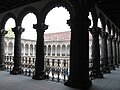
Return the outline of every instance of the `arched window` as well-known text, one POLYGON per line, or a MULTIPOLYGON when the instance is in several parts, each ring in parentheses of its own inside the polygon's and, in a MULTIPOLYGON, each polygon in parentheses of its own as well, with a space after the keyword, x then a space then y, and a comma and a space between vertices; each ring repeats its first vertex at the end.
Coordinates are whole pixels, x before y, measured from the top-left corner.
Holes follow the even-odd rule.
POLYGON ((51 46, 49 44, 48 49, 48 55, 51 55, 51 46))
POLYGON ((25 46, 25 55, 28 55, 28 50, 29 48, 27 43, 25 46))
POLYGON ((70 45, 67 45, 67 56, 70 56, 70 45))
POLYGON ((5 56, 8 52, 7 51, 7 43, 5 41, 5 56))
POLYGON ((34 55, 36 55, 36 45, 34 45, 34 55))
POLYGON ((57 56, 60 56, 60 45, 58 45, 57 48, 57 56))
POLYGON ((65 56, 66 52, 66 46, 64 45, 62 45, 62 56, 65 56))
POLYGON ((55 55, 56 51, 55 53, 56 48, 54 44, 52 47, 52 56, 56 56, 55 55))
POLYGON ((24 45, 25 44, 21 43, 21 54, 24 55, 24 45))
POLYGON ((8 45, 8 55, 13 55, 13 43, 11 41, 8 45))
POLYGON ((31 43, 30 48, 30 55, 33 55, 33 45, 31 43))

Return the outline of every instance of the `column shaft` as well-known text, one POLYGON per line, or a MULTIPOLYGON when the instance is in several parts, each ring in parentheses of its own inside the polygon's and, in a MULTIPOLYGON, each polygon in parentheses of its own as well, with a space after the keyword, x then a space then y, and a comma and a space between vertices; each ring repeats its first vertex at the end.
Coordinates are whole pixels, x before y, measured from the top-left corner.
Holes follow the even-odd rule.
POLYGON ((119 42, 118 38, 116 44, 117 56, 117 68, 119 68, 119 42))
POLYGON ((93 64, 91 76, 94 78, 103 78, 103 75, 100 70, 100 51, 99 38, 100 30, 102 29, 93 27, 90 31, 92 35, 93 39, 92 40, 92 58, 93 64))
POLYGON ((108 60, 108 53, 107 49, 108 51, 107 46, 107 42, 108 32, 107 34, 104 30, 103 32, 102 30, 101 35, 102 40, 100 41, 102 41, 101 46, 102 44, 101 49, 101 59, 103 67, 102 65, 102 71, 105 73, 110 73, 109 65, 108 60))
POLYGON ((115 67, 117 67, 117 42, 115 37, 113 41, 114 51, 113 55, 114 63, 115 67))
POLYGON ((115 68, 113 62, 113 47, 112 42, 113 36, 109 35, 108 38, 108 57, 109 65, 111 70, 115 70, 115 68))

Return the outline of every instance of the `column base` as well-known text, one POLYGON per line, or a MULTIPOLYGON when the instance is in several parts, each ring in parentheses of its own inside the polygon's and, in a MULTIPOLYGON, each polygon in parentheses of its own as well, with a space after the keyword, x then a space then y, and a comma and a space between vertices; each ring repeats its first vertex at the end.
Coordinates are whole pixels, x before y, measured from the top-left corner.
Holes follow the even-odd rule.
POLYGON ((119 68, 119 65, 117 64, 114 65, 116 66, 114 67, 119 68))
POLYGON ((91 71, 90 75, 91 79, 98 78, 104 78, 102 73, 101 72, 101 71, 94 70, 92 71, 91 71))
POLYGON ((38 75, 38 74, 33 75, 32 79, 39 80, 43 80, 48 78, 48 77, 43 71, 42 73, 38 75))
POLYGON ((110 68, 105 66, 103 66, 102 71, 104 73, 110 73, 110 68))
POLYGON ((114 65, 110 65, 110 70, 115 70, 115 66, 114 65))
POLYGON ((13 70, 9 72, 11 73, 9 74, 15 75, 17 75, 21 74, 21 67, 13 67, 13 70))
POLYGON ((63 84, 66 86, 72 87, 73 88, 82 89, 86 89, 90 88, 92 84, 91 80, 85 80, 83 79, 79 81, 78 80, 74 81, 76 80, 68 80, 63 84))
POLYGON ((1 63, 0 67, 0 71, 4 71, 5 69, 5 65, 2 65, 1 63))

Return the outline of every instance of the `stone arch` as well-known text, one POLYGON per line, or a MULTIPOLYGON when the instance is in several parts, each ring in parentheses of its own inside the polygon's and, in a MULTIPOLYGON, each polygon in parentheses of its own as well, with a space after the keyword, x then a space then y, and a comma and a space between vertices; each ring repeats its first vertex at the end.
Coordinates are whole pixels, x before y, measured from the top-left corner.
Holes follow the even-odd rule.
POLYGON ((50 57, 51 53, 51 45, 48 45, 48 54, 50 57))
POLYGON ((115 27, 116 26, 112 25, 111 32, 112 35, 115 36, 115 27))
POLYGON ((52 47, 52 56, 55 56, 56 50, 56 46, 54 44, 52 47))
POLYGON ((18 26, 21 26, 23 18, 27 15, 27 14, 32 13, 35 15, 37 20, 38 20, 38 12, 36 8, 29 6, 27 7, 25 7, 19 14, 17 18, 18 22, 18 26))
POLYGON ((91 15, 93 24, 93 27, 97 27, 98 25, 98 16, 97 12, 95 8, 94 7, 91 11, 91 15))
POLYGON ((115 36, 116 40, 117 38, 118 34, 117 36, 118 32, 117 34, 117 28, 115 28, 115 36))
POLYGON ((64 45, 62 45, 62 56, 65 56, 66 54, 66 46, 64 45))
POLYGON ((29 45, 27 44, 25 44, 25 55, 28 55, 29 51, 29 45))
POLYGON ((7 21, 9 18, 13 18, 15 21, 16 26, 17 24, 16 17, 12 12, 8 12, 10 13, 5 14, 1 21, 1 28, 5 28, 5 25, 7 21))
POLYGON ((102 25, 102 29, 105 29, 102 31, 105 31, 106 25, 106 21, 104 15, 100 13, 99 15, 99 19, 100 19, 102 25))
POLYGON ((30 44, 30 55, 33 55, 33 46, 34 45, 30 44))
POLYGON ((8 47, 8 55, 13 55, 13 43, 11 42, 9 42, 8 47))
POLYGON ((45 19, 47 15, 49 12, 50 11, 54 8, 57 7, 65 7, 63 8, 67 9, 68 13, 69 11, 70 17, 71 19, 74 15, 74 12, 72 7, 70 3, 66 0, 52 0, 46 4, 42 9, 40 12, 40 16, 39 14, 40 17, 39 18, 41 23, 45 23, 45 19))
POLYGON ((111 34, 111 24, 109 20, 107 20, 107 24, 105 25, 107 25, 109 34, 111 34))

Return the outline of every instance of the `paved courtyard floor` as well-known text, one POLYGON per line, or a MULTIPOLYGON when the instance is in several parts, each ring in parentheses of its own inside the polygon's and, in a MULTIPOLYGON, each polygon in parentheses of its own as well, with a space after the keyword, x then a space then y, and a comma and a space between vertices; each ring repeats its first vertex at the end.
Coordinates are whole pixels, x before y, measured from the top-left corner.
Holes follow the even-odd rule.
MULTIPOLYGON (((70 88, 66 86, 65 87, 63 83, 59 83, 50 81, 42 80, 43 81, 35 80, 31 79, 31 77, 28 77, 20 75, 10 75, 9 72, 1 71, 0 72, 0 90, 81 90, 79 89, 70 88)), ((120 90, 120 68, 116 69, 115 71, 111 71, 111 73, 109 74, 105 74, 103 79, 96 79, 92 80, 93 85, 92 86, 89 90, 120 90)))

